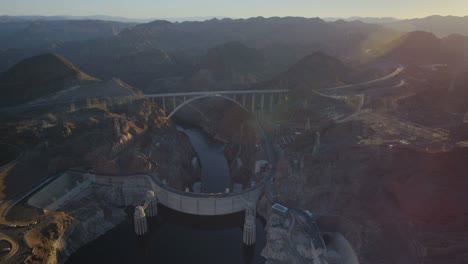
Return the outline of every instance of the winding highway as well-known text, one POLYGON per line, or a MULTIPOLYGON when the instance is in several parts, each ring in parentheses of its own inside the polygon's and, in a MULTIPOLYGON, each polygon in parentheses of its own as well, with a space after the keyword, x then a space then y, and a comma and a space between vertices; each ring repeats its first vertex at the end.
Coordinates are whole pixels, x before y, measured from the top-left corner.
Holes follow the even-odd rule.
POLYGON ((331 91, 335 92, 336 90, 349 88, 353 88, 357 87, 371 84, 383 81, 388 80, 398 75, 402 72, 404 71, 405 67, 401 64, 399 67, 392 72, 382 77, 372 80, 360 83, 354 84, 345 85, 333 87, 328 88, 316 89, 316 91, 321 92, 327 91, 331 91))
POLYGON ((7 242, 11 245, 10 250, 6 254, 2 252, 0 252, 0 262, 3 263, 7 263, 7 261, 11 259, 18 251, 19 247, 17 242, 6 235, 2 233, 0 233, 0 243, 1 241, 5 241, 7 242))

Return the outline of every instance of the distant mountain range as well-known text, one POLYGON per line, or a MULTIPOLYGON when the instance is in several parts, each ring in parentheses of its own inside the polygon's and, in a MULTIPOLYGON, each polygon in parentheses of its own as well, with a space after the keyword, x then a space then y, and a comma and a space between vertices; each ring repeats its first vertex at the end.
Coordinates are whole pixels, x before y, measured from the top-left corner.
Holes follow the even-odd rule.
POLYGON ((2 15, 0 18, 0 23, 14 22, 35 21, 52 21, 75 20, 95 20, 112 21, 128 23, 145 23, 150 21, 154 19, 136 19, 121 17, 101 15, 81 16, 33 16, 35 15, 29 16, 16 16, 2 15))
MULTIPOLYGON (((344 63, 355 62, 363 62, 372 63, 379 60, 387 62, 420 65, 434 63, 451 63, 466 57, 468 49, 468 38, 461 35, 439 38, 433 34, 420 31, 404 33, 388 27, 395 22, 377 25, 354 20, 350 21, 338 20, 330 23, 318 18, 284 17, 263 18, 256 17, 247 19, 213 19, 200 22, 173 23, 168 21, 159 20, 141 24, 90 20, 30 21, 0 23, 0 72, 5 71, 23 59, 45 53, 53 53, 62 55, 91 75, 104 80, 116 77, 146 92, 151 92, 175 89, 189 89, 197 84, 200 89, 213 89, 225 87, 242 87, 266 81, 302 61, 304 66, 314 58, 303 59, 319 51, 344 63)), ((319 75, 336 71, 341 73, 339 63, 319 75)), ((350 82, 341 74, 337 74, 336 84, 350 82)), ((298 80, 309 85, 313 83, 309 80, 298 80)), ((325 84, 318 80, 317 85, 325 84)), ((324 59, 327 63, 334 60, 324 59)))
POLYGON ((196 21, 200 21, 209 20, 215 18, 222 19, 227 17, 221 16, 204 16, 182 17, 174 17, 152 18, 130 18, 114 16, 101 15, 79 16, 12 16, 4 15, 0 17, 0 23, 13 22, 36 21, 46 21, 69 20, 94 20, 113 21, 127 23, 147 23, 156 20, 166 20, 172 22, 196 21))
POLYGON ((448 64, 453 66, 462 64, 467 59, 468 51, 468 37, 458 35, 454 35, 444 38, 439 38, 432 33, 421 31, 414 31, 405 34, 387 44, 380 47, 382 53, 377 56, 379 57, 392 60, 401 64, 412 65, 448 64))
POLYGON ((109 21, 97 20, 41 20, 39 21, 21 21, 0 23, 0 49, 6 49, 10 48, 21 49, 27 49, 41 47, 59 42, 80 41, 91 39, 107 37, 116 35, 124 29, 131 27, 136 24, 109 21))
POLYGON ((426 31, 431 32, 440 37, 445 37, 452 34, 460 34, 468 36, 468 16, 463 17, 451 16, 430 16, 425 18, 410 19, 402 20, 390 23, 385 24, 385 26, 396 30, 409 32, 410 31, 426 31))
POLYGON ((425 31, 433 33, 439 37, 445 37, 454 34, 468 35, 468 16, 461 17, 455 16, 443 16, 436 15, 423 18, 404 19, 400 19, 389 17, 361 17, 339 18, 324 18, 325 21, 332 22, 340 20, 349 21, 359 21, 367 23, 383 25, 384 26, 396 30, 405 32, 416 31, 425 31))
POLYGON ((367 23, 376 24, 381 24, 394 22, 399 21, 399 19, 391 17, 355 17, 341 18, 331 17, 327 17, 322 19, 328 22, 333 22, 338 20, 351 21, 359 21, 367 23))
POLYGON ((283 71, 305 56, 319 50, 342 59, 358 59, 363 52, 362 45, 369 35, 379 33, 390 36, 398 33, 380 26, 358 22, 339 22, 329 23, 317 18, 258 18, 245 19, 214 19, 202 22, 171 23, 166 21, 155 21, 126 29, 116 36, 103 39, 90 40, 80 44, 66 43, 59 47, 54 47, 51 51, 64 55, 86 71, 94 75, 105 79, 117 76, 143 90, 154 89, 153 80, 177 76, 185 76, 193 70, 198 71, 194 66, 210 70, 218 80, 229 69, 235 70, 235 74, 226 79, 227 83, 234 78, 242 83, 264 78, 269 73, 275 73, 283 71), (252 71, 249 77, 235 64, 241 56, 248 60, 264 57, 263 62, 244 63, 245 70, 254 65, 265 65, 252 71), (224 66, 220 62, 229 57, 223 56, 230 52, 232 66, 224 66), (239 43, 246 47, 238 45, 222 46, 229 42, 239 43), (215 64, 220 63, 218 67, 212 67, 208 62, 215 64), (211 58, 199 59, 207 54, 211 58), (158 51, 166 55, 158 55, 158 51), (239 54, 238 58, 231 54, 239 54), (196 65, 200 59, 202 64, 196 65), (138 81, 134 77, 141 76, 138 81), (224 48, 231 51, 223 52, 224 48), (114 67, 119 67, 118 73, 114 67), (244 55, 252 53, 257 55, 244 55))

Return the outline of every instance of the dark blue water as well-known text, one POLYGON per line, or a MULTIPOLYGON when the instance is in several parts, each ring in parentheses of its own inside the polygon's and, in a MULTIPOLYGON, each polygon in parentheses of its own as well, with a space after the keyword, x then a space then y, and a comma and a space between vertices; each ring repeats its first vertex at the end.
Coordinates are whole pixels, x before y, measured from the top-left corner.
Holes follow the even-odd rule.
POLYGON ((229 172, 229 166, 225 156, 224 155, 224 145, 211 139, 208 134, 197 128, 189 127, 184 128, 179 126, 178 130, 187 134, 199 158, 202 165, 201 170, 201 177, 203 188, 203 192, 208 193, 224 193, 227 188, 231 188, 231 180, 229 172))
MULTIPOLYGON (((123 263, 182 264, 196 263, 211 264, 241 264, 245 263, 260 264, 266 262, 260 255, 265 243, 264 223, 257 217, 256 245, 247 248, 242 244, 244 212, 223 216, 197 216, 180 213, 160 205, 158 218, 149 219, 149 233, 142 238, 135 235, 133 223, 133 208, 128 208, 128 216, 126 221, 99 238, 83 247, 70 257, 66 264, 90 263, 89 264, 123 263)), ((209 184, 208 191, 223 191, 230 180, 227 162, 223 154, 223 145, 210 139, 207 134, 196 128, 184 128, 199 156, 202 166, 202 176, 203 184, 209 184)))
POLYGON ((215 263, 235 264, 246 263, 264 263, 264 259, 260 255, 265 243, 265 238, 262 221, 257 218, 257 243, 252 247, 245 247, 242 242, 242 230, 244 214, 242 213, 218 217, 206 217, 186 215, 161 206, 159 216, 155 219, 149 219, 149 234, 143 237, 139 237, 134 233, 133 220, 130 218, 100 238, 88 244, 70 257, 67 264, 88 263, 156 263, 160 264, 215 263))

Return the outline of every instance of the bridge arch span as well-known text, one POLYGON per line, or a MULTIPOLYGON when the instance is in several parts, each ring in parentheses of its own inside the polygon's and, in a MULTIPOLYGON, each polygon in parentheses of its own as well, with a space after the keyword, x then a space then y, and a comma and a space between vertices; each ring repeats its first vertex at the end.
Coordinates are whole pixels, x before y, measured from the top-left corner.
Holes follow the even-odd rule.
POLYGON ((167 117, 167 119, 169 119, 178 111, 185 106, 195 101, 206 98, 215 97, 222 98, 232 102, 236 104, 241 107, 241 108, 247 112, 249 112, 249 111, 245 106, 233 99, 227 96, 220 94, 207 94, 205 95, 197 96, 189 99, 184 102, 175 108, 167 117))

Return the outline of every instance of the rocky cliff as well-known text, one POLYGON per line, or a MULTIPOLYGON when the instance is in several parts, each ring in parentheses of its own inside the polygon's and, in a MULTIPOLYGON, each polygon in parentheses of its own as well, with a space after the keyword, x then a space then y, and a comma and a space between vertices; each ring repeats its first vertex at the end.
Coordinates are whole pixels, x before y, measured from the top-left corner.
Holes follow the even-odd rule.
MULTIPOLYGON (((451 263, 460 263, 464 256, 460 249, 468 243, 465 238, 468 231, 462 223, 466 221, 468 207, 460 201, 466 196, 462 186, 466 185, 464 161, 468 156, 466 149, 445 152, 431 153, 409 148, 395 148, 384 145, 367 146, 359 144, 358 135, 362 135, 367 126, 357 120, 333 125, 322 132, 322 144, 320 150, 316 153, 298 146, 280 150, 275 183, 280 201, 290 206, 330 216, 319 223, 325 229, 335 228, 344 234, 358 254, 360 263, 415 263, 419 258, 430 263, 439 263, 443 259, 451 263), (332 216, 341 218, 337 223, 332 216)), ((371 129, 366 133, 373 133, 371 129)))

